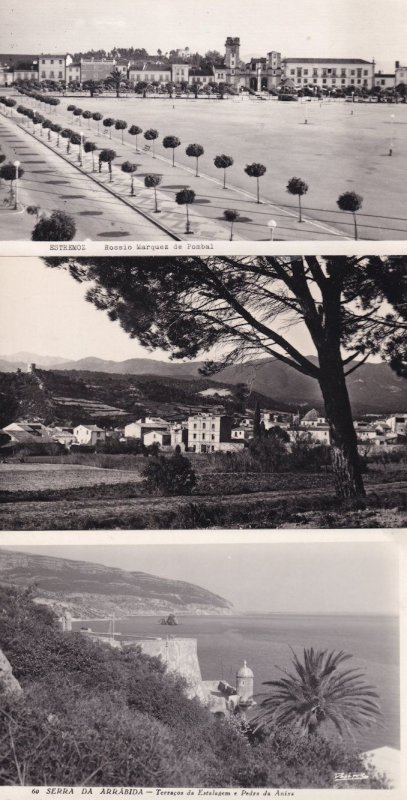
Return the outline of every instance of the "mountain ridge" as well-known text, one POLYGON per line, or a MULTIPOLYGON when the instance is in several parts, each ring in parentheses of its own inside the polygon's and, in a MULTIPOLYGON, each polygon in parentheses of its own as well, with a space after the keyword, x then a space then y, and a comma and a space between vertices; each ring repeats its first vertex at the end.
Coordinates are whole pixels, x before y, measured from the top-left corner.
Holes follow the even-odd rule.
MULTIPOLYGON (((247 383, 252 390, 269 398, 273 402, 301 408, 312 406, 323 409, 322 397, 317 381, 300 373, 276 359, 265 358, 227 367, 211 377, 211 382, 232 385, 247 383)), ((407 403, 406 384, 384 362, 374 363, 366 362, 348 377, 347 381, 350 398, 354 413, 390 413, 403 411, 407 403)), ((204 361, 178 362, 168 362, 146 358, 126 359, 122 361, 107 360, 91 356, 77 360, 58 360, 58 364, 52 365, 51 356, 41 356, 36 359, 35 354, 25 353, 33 357, 34 362, 40 364, 38 358, 51 362, 47 369, 76 372, 102 372, 111 375, 153 376, 163 378, 173 378, 194 381, 203 378, 199 371, 204 361)), ((12 362, 12 356, 0 357, 0 370, 10 372, 27 367, 21 362, 12 362)), ((316 361, 315 357, 308 355, 309 360, 316 361)))
POLYGON ((36 586, 36 602, 43 602, 60 612, 67 609, 75 617, 91 617, 99 614, 134 615, 159 615, 175 611, 177 615, 188 614, 231 614, 233 606, 228 600, 201 587, 185 581, 165 578, 137 570, 129 571, 96 563, 14 551, 0 548, 0 584, 22 587, 36 586))

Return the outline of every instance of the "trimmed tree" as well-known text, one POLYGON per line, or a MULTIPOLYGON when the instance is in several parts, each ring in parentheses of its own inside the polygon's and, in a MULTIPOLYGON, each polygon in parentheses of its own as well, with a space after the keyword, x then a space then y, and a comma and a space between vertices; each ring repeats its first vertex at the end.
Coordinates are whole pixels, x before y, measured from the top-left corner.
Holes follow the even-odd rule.
POLYGON ((244 170, 247 175, 251 177, 255 177, 257 181, 257 203, 260 203, 259 180, 260 176, 261 177, 266 173, 267 169, 263 164, 254 162, 254 163, 247 165, 244 170))
POLYGON ((128 125, 126 121, 122 120, 118 119, 120 120, 116 120, 115 125, 115 129, 121 131, 121 136, 122 144, 124 144, 123 135, 124 130, 126 129, 128 125))
POLYGON ((186 209, 186 228, 185 233, 189 234, 193 232, 190 230, 189 209, 189 205, 193 204, 195 200, 195 193, 192 189, 185 188, 176 193, 175 200, 178 205, 185 205, 186 209))
POLYGON ((307 193, 309 186, 301 179, 296 177, 292 177, 288 182, 286 189, 288 193, 298 196, 299 210, 299 222, 302 223, 302 216, 301 197, 307 193))
MULTIPOLYGON (((10 202, 13 195, 14 182, 16 178, 20 179, 24 174, 24 169, 20 166, 16 167, 13 162, 6 162, 1 165, 0 170, 0 180, 4 180, 10 183, 10 202)), ((16 200, 16 208, 17 206, 17 198, 16 200)))
POLYGON ((346 192, 340 195, 337 201, 338 207, 343 211, 352 213, 354 222, 354 237, 356 241, 358 238, 358 233, 356 213, 361 207, 363 201, 363 197, 352 191, 353 192, 346 192))
POLYGON ((154 174, 147 174, 144 179, 144 184, 146 188, 154 188, 155 208, 155 213, 159 213, 158 205, 157 200, 157 196, 156 187, 160 184, 162 179, 160 175, 154 174))
POLYGON ((149 129, 144 132, 144 138, 148 141, 152 141, 153 153, 153 158, 155 158, 155 147, 154 143, 157 138, 158 138, 159 134, 159 132, 155 129, 149 129))
POLYGON ((33 230, 31 237, 32 241, 68 241, 73 239, 76 232, 76 228, 74 220, 71 216, 61 211, 55 211, 48 217, 41 217, 38 221, 33 230))
POLYGON ((85 141, 84 144, 84 149, 85 153, 91 153, 92 155, 92 171, 95 172, 95 166, 94 153, 97 149, 97 147, 96 143, 89 141, 85 141))
POLYGON ((193 144, 188 145, 186 149, 186 155, 190 157, 194 157, 196 160, 196 177, 199 177, 198 170, 198 163, 199 159, 204 153, 204 149, 201 145, 196 143, 191 143, 193 144))
POLYGON ((134 174, 137 168, 136 164, 133 163, 128 161, 124 161, 121 166, 121 170, 126 173, 130 174, 131 178, 131 186, 130 195, 133 196, 134 194, 134 174))
POLYGON ((115 121, 113 118, 111 118, 108 117, 103 120, 103 126, 107 129, 109 130, 109 138, 111 138, 111 129, 113 125, 114 127, 115 121))
POLYGON ((58 148, 60 144, 60 135, 62 128, 62 126, 58 124, 53 124, 52 127, 52 131, 56 133, 57 135, 57 140, 56 144, 58 148))
POLYGON ((136 125, 132 125, 129 129, 128 132, 130 135, 135 136, 136 144, 136 153, 138 150, 138 135, 140 135, 143 131, 143 129, 136 125))
POLYGON ((96 112, 92 114, 92 118, 97 122, 97 131, 99 135, 100 129, 100 122, 103 118, 103 116, 101 113, 97 112, 96 112))
POLYGON ((219 168, 224 170, 223 181, 223 188, 226 189, 226 169, 233 165, 234 161, 232 157, 227 155, 223 154, 215 157, 214 162, 215 167, 219 168))
POLYGON ((89 130, 90 126, 90 120, 92 117, 92 112, 88 110, 84 110, 82 114, 82 117, 87 120, 88 128, 89 130))
POLYGON ((164 137, 162 144, 165 149, 172 149, 172 166, 175 167, 175 149, 180 146, 181 142, 176 136, 171 135, 164 137))
POLYGON ((101 82, 93 80, 88 80, 83 83, 83 89, 87 90, 90 92, 90 96, 93 97, 96 91, 100 92, 101 86, 101 82))
POLYGON ((99 174, 101 171, 102 163, 107 163, 109 172, 109 182, 113 181, 112 180, 112 163, 116 155, 116 151, 109 149, 103 149, 99 154, 99 174))
POLYGON ((230 241, 234 240, 233 239, 233 228, 234 222, 238 220, 239 216, 239 214, 237 210, 231 209, 227 209, 223 211, 223 216, 226 221, 230 222, 231 226, 230 231, 230 241))
POLYGON ((68 155, 70 152, 70 140, 73 133, 74 132, 70 129, 63 129, 60 134, 62 138, 63 138, 67 140, 67 144, 66 151, 68 155))

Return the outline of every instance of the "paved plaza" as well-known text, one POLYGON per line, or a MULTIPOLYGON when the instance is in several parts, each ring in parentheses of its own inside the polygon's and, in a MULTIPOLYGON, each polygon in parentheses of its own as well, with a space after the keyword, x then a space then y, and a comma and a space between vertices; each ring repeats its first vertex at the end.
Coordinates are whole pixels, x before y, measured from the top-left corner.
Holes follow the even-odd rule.
MULTIPOLYGON (((36 202, 44 209, 61 208, 78 217, 77 202, 92 197, 92 209, 103 211, 104 220, 84 216, 79 220, 77 238, 110 239, 115 227, 117 236, 134 240, 166 238, 166 231, 175 238, 229 239, 229 226, 222 216, 226 208, 237 209, 240 218, 234 225, 234 239, 262 241, 269 238, 268 222, 272 217, 277 223, 275 238, 283 241, 353 239, 353 215, 339 211, 335 200, 345 191, 355 191, 364 198, 358 217, 359 238, 377 240, 407 238, 407 225, 405 175, 407 163, 407 104, 348 103, 344 101, 315 100, 288 103, 236 97, 223 100, 143 98, 132 95, 120 98, 82 96, 62 98, 56 113, 48 107, 41 108, 27 97, 18 96, 18 101, 36 108, 46 117, 83 134, 100 148, 111 147, 117 152, 111 184, 106 172, 90 181, 91 155, 86 156, 82 173, 77 170, 77 146, 66 161, 57 154, 65 155, 66 145, 63 139, 58 152, 55 133, 49 142, 37 132, 34 139, 27 131, 34 130, 26 119, 22 128, 17 126, 15 111, 12 120, 2 116, 3 151, 16 145, 20 152, 10 152, 11 158, 19 157, 26 172, 21 182, 21 190, 30 192, 30 202, 36 202), (157 129, 156 158, 143 149, 146 144, 143 135, 139 136, 137 153, 134 138, 125 131, 122 145, 120 131, 112 130, 111 140, 102 127, 99 136, 95 122, 76 117, 66 110, 71 102, 83 109, 124 120, 130 125, 157 129), (44 168, 57 179, 69 169, 75 172, 70 179, 69 198, 62 198, 63 191, 50 190, 51 174, 46 184, 43 173, 24 165, 24 146, 35 151, 37 157, 46 150, 44 168), (185 209, 175 204, 175 193, 186 185, 196 192, 196 201, 191 209, 192 235, 185 236, 185 209), (303 201, 303 223, 298 223, 297 198, 287 194, 286 183, 293 176, 302 178, 310 187, 303 201), (256 181, 244 173, 245 164, 259 161, 268 168, 260 181, 261 205, 255 202, 256 181), (150 172, 159 173, 162 179, 158 192, 159 214, 154 214, 153 191, 144 188, 144 176, 150 172), (214 166, 213 159, 222 152, 232 156, 235 164, 227 170, 227 190, 222 188, 223 172, 214 166), (186 156, 185 149, 191 141, 201 144, 205 151, 199 161, 199 178, 195 177, 195 160, 186 156), (129 176, 121 172, 120 166, 126 159, 136 163, 134 199, 129 197, 129 176), (162 147, 162 138, 169 135, 178 136, 182 145, 175 150, 176 167, 171 166, 171 152, 162 147), (103 183, 143 213, 142 217, 96 183, 103 183), (123 232, 117 225, 115 214, 121 217, 123 232), (391 139, 393 156, 388 156, 391 139)), ((0 238, 11 238, 4 232, 4 214, 0 221, 0 238)), ((26 221, 21 227, 20 238, 29 238, 26 221)))

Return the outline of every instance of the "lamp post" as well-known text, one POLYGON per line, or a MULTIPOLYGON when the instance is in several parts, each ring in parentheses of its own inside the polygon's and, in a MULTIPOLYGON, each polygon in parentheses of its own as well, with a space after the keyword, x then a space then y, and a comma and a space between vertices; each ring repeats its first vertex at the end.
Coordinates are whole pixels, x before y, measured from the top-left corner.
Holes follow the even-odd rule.
POLYGON ((277 226, 277 222, 273 219, 271 219, 267 222, 267 226, 269 230, 269 237, 270 241, 274 241, 274 233, 277 226))
POLYGON ((390 135, 390 139, 389 156, 393 156, 394 133, 394 127, 395 115, 391 113, 390 118, 391 128, 390 135))
POLYGON ((14 163, 15 171, 15 181, 16 185, 15 192, 15 200, 14 209, 17 210, 18 208, 18 178, 20 163, 17 159, 14 163))
POLYGON ((83 137, 83 133, 84 132, 80 131, 80 142, 79 147, 78 160, 81 167, 83 166, 82 157, 83 137))

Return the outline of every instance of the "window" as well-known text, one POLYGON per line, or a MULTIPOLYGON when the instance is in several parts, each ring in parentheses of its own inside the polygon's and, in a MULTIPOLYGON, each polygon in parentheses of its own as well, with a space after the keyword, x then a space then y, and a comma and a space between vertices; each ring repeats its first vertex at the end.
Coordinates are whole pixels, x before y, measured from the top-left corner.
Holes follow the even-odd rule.
POLYGON ((211 436, 212 441, 213 440, 215 440, 215 436, 213 433, 211 436))
POLYGON ((304 69, 304 75, 308 75, 308 69, 304 69))
POLYGON ((361 79, 357 79, 357 84, 361 84, 361 79))
POLYGON ((59 59, 59 64, 63 65, 61 64, 63 63, 62 59, 59 59))
POLYGON ((316 83, 317 83, 317 78, 313 78, 313 82, 316 83))
POLYGON ((202 440, 205 440, 206 436, 204 432, 202 435, 202 440))
POLYGON ((206 424, 204 421, 202 424, 202 428, 205 429, 206 429, 206 424))
POLYGON ((325 78, 323 78, 322 83, 325 84, 327 83, 327 79, 325 78))
POLYGON ((43 78, 47 77, 46 76, 46 75, 45 71, 42 71, 41 76, 43 78))
POLYGON ((327 71, 328 75, 332 73, 332 69, 327 69, 327 71))
POLYGON ((354 76, 355 74, 355 70, 351 70, 351 76, 354 76))
POLYGON ((308 79, 306 78, 304 78, 304 84, 307 84, 308 83, 308 79))
POLYGON ((213 431, 214 429, 215 431, 215 423, 212 423, 211 427, 213 431))
POLYGON ((355 80, 352 78, 350 82, 352 85, 355 83, 355 80))
POLYGON ((60 78, 64 77, 63 76, 63 75, 62 71, 59 71, 58 76, 60 78))
POLYGON ((54 59, 51 59, 50 62, 53 66, 54 63, 54 59))
POLYGON ((195 432, 193 435, 193 439, 196 439, 197 438, 197 434, 195 432))
POLYGON ((195 429, 197 428, 197 424, 195 422, 193 425, 194 430, 195 429))
POLYGON ((290 72, 291 75, 295 75, 295 69, 291 69, 290 72))
POLYGON ((368 70, 364 70, 363 73, 364 76, 368 76, 368 70))
POLYGON ((44 64, 46 63, 44 58, 43 60, 42 58, 41 63, 44 64))
POLYGON ((346 83, 346 79, 344 78, 341 79, 341 84, 345 84, 346 83))
POLYGON ((54 72, 52 69, 50 72, 50 78, 52 78, 53 80, 54 76, 54 72))

